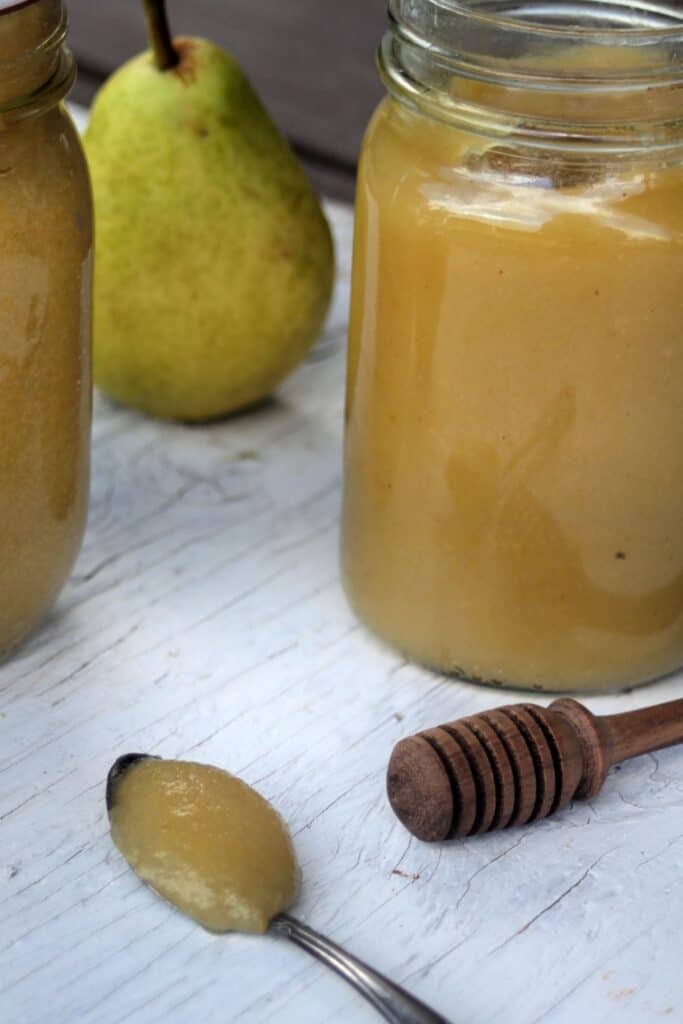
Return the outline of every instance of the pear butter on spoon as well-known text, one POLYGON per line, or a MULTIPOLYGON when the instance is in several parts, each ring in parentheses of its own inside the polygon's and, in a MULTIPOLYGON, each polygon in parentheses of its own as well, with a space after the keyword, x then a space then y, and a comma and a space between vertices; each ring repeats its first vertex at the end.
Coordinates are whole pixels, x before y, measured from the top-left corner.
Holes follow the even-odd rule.
POLYGON ((243 781, 218 768, 196 763, 161 759, 142 754, 126 754, 114 763, 107 778, 106 799, 113 841, 136 873, 164 898, 212 932, 238 931, 260 935, 270 929, 298 944, 339 973, 388 1020, 398 1024, 447 1024, 445 1019, 327 939, 284 913, 297 898, 300 876, 291 839, 283 820, 269 803, 243 781))
POLYGON ((272 806, 247 784, 224 771, 211 766, 129 754, 115 763, 108 780, 107 801, 113 841, 135 872, 157 892, 210 931, 264 933, 273 917, 292 906, 298 892, 299 874, 292 843, 284 823, 272 806))

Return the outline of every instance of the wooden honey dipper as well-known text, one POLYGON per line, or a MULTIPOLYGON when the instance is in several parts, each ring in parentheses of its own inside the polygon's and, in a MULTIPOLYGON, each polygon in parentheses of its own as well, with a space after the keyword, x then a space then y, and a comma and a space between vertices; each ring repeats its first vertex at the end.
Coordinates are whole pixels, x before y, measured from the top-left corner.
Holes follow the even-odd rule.
POLYGON ((574 798, 590 799, 600 791, 611 766, 624 760, 683 742, 683 699, 617 715, 598 717, 577 701, 567 698, 554 701, 547 709, 533 704, 513 705, 475 715, 428 730, 398 742, 392 754, 387 775, 388 796, 394 812, 409 831, 424 842, 479 834, 535 821, 554 813, 574 798))

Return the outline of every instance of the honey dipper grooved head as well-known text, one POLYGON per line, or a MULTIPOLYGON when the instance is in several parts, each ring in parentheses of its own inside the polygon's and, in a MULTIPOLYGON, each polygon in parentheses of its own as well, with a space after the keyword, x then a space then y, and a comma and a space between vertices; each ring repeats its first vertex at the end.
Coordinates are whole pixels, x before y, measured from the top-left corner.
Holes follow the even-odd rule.
POLYGON ((475 835, 539 820, 565 807, 571 799, 589 799, 600 791, 611 764, 683 742, 683 699, 635 711, 599 717, 574 699, 562 698, 546 708, 531 704, 510 705, 440 725, 398 742, 390 759, 387 786, 390 803, 399 820, 419 839, 430 842, 475 835))
POLYGON ((399 742, 394 749, 389 764, 387 779, 387 790, 390 803, 397 817, 412 834, 424 841, 432 842, 444 840, 450 835, 455 811, 452 786, 441 759, 426 739, 420 736, 414 736, 399 742))

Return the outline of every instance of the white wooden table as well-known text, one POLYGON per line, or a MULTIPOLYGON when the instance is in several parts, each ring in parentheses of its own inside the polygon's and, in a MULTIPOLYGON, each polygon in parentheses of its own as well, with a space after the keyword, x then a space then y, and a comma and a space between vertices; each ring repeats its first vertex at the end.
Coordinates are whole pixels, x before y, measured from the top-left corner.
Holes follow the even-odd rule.
MULTIPOLYGON (((415 992, 457 1024, 644 1024, 683 1020, 683 748, 640 759, 612 772, 600 797, 534 827, 437 847, 410 839, 386 806, 383 777, 393 742, 415 730, 501 703, 508 695, 443 679, 406 663, 373 640, 355 621, 340 590, 337 555, 345 336, 352 216, 346 207, 329 206, 340 254, 338 286, 329 327, 312 357, 266 409, 216 426, 191 428, 152 422, 98 399, 96 405, 92 507, 86 543, 72 580, 47 624, 0 673, 0 1021, 7 1024, 178 1024, 370 1022, 378 1019, 349 989, 304 954, 273 938, 210 937, 140 885, 109 841, 103 783, 113 758, 131 749, 216 763, 242 776, 276 804, 291 826, 305 877, 298 914, 415 992)), ((682 676, 630 695, 592 700, 595 711, 625 710, 683 694, 682 676)))

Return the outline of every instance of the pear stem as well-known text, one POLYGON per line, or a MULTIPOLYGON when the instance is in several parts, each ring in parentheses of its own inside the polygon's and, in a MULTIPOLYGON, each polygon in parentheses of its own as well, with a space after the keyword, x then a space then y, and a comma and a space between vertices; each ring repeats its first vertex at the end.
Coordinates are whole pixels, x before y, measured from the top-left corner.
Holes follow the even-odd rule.
POLYGON ((157 68, 162 71, 170 70, 178 65, 180 61, 180 57, 173 43, 166 11, 165 0, 143 0, 144 7, 150 41, 153 51, 157 68))

